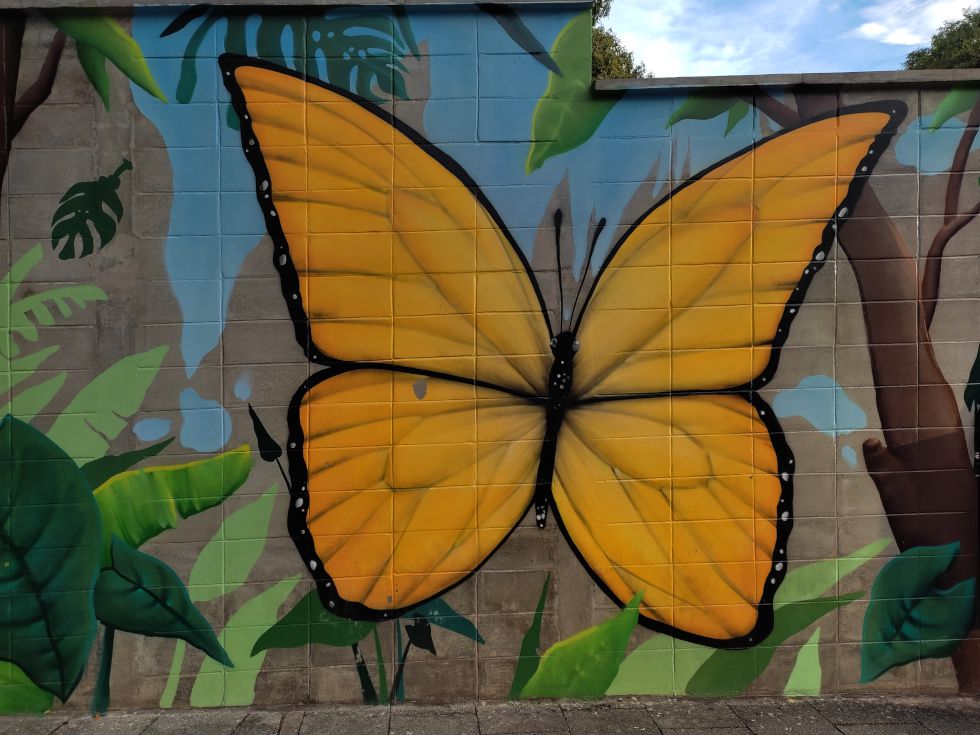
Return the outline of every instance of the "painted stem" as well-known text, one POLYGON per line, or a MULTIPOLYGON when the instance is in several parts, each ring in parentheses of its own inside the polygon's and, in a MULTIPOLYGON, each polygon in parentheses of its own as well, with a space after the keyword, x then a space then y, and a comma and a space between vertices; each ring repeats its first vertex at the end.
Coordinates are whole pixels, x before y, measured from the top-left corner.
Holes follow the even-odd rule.
POLYGON ((377 693, 371 678, 365 661, 357 643, 353 643, 351 647, 354 656, 362 690, 362 695, 364 704, 369 705, 377 705, 379 702, 377 693))
POLYGON ((372 630, 374 640, 376 656, 378 677, 378 689, 382 698, 382 703, 387 704, 390 700, 388 694, 387 678, 384 661, 384 657, 379 633, 376 624, 372 630))
POLYGON ((413 645, 410 639, 406 644, 400 658, 389 697, 389 702, 395 702, 402 684, 404 669, 410 649, 413 645))
POLYGON ((107 712, 110 702, 110 680, 115 628, 114 626, 106 624, 104 628, 104 632, 97 680, 91 707, 92 715, 103 715, 107 712))
POLYGON ((186 643, 182 640, 177 640, 166 684, 159 703, 161 708, 171 708, 174 702, 179 684, 181 674, 186 650, 186 643))

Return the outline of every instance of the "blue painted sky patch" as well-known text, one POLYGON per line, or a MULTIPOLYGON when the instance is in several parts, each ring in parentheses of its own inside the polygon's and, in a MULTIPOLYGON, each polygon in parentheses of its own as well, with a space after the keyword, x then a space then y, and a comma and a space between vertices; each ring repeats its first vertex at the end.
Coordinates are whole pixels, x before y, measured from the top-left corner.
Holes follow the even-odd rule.
POLYGON ((135 435, 142 441, 147 442, 159 440, 169 433, 171 428, 172 420, 151 417, 141 419, 135 422, 132 428, 135 435))
POLYGON ((849 398, 842 387, 828 375, 811 375, 802 379, 796 387, 780 391, 772 402, 772 408, 778 417, 802 417, 819 431, 830 436, 849 434, 867 426, 867 418, 862 409, 849 398))

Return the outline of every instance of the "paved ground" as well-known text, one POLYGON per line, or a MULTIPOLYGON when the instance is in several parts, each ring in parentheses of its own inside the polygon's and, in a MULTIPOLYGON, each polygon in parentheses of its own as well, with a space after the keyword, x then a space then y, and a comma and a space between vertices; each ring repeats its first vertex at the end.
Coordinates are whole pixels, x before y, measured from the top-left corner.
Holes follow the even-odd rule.
POLYGON ((862 697, 797 700, 773 699, 743 699, 723 701, 660 699, 628 699, 589 703, 485 704, 462 706, 332 707, 270 711, 240 709, 127 713, 112 713, 98 720, 83 716, 50 715, 32 718, 0 718, 0 735, 88 735, 95 732, 106 735, 571 735, 613 735, 631 733, 654 735, 867 735, 968 735, 980 733, 980 699, 945 699, 862 697))

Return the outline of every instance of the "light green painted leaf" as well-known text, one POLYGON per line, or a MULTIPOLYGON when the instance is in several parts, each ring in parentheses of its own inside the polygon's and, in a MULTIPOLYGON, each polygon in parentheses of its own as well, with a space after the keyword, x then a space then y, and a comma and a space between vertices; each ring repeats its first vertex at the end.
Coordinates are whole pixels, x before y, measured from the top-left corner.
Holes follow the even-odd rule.
POLYGON ((959 551, 959 541, 942 546, 916 547, 907 550, 884 566, 872 585, 871 598, 864 619, 861 650, 861 682, 873 681, 892 668, 925 658, 943 658, 958 648, 963 638, 970 631, 974 619, 976 578, 966 579, 945 590, 937 587, 937 581, 952 565, 959 551))
POLYGON ((7 392, 32 376, 46 359, 56 353, 61 348, 57 345, 52 345, 25 355, 21 355, 13 359, 8 359, 0 350, 0 395, 7 392))
POLYGON ((777 611, 780 607, 789 603, 814 599, 834 590, 837 583, 875 558, 892 543, 890 539, 882 538, 863 547, 842 558, 809 563, 795 568, 791 565, 790 569, 775 595, 774 607, 777 611))
MULTIPOLYGON (((116 20, 106 14, 98 12, 60 9, 44 12, 50 21, 61 31, 75 40, 77 45, 87 46, 108 59, 133 82, 160 100, 166 102, 166 97, 154 79, 139 45, 116 20)), ((98 91, 99 81, 89 77, 98 91)), ((90 70, 82 65, 88 75, 90 70)))
POLYGON ((242 485, 248 477, 251 468, 252 454, 247 444, 233 450, 202 460, 179 465, 153 467, 129 471, 118 474, 96 489, 94 494, 102 515, 106 547, 111 535, 117 535, 135 549, 162 532, 176 527, 181 520, 218 505, 242 485))
POLYGON ((251 652, 260 635, 277 621, 279 610, 300 579, 300 574, 280 582, 253 597, 245 603, 231 616, 219 637, 235 666, 235 670, 226 670, 210 658, 204 660, 198 674, 191 692, 190 702, 193 707, 246 706, 251 705, 254 699, 255 683, 266 654, 264 650, 253 656, 251 652))
POLYGON ((179 684, 186 650, 186 644, 183 640, 178 640, 175 647, 167 680, 159 702, 160 708, 171 708, 174 702, 179 684))
POLYGON ((48 711, 52 705, 54 697, 51 693, 37 687, 21 669, 10 662, 0 661, 0 714, 41 714, 48 711))
POLYGON ((188 642, 224 665, 231 666, 231 661, 219 643, 209 623, 194 605, 181 579, 172 568, 154 557, 136 550, 114 535, 111 544, 111 566, 102 570, 96 583, 94 596, 96 615, 103 623, 128 632, 150 636, 176 638, 188 642))
POLYGON ((36 684, 65 702, 74 690, 84 671, 97 628, 92 596, 100 559, 100 513, 85 478, 68 456, 41 433, 20 420, 7 416, 0 423, 0 599, 5 600, 0 618, 0 659, 14 663, 36 684))
POLYGON ((682 121, 691 119, 702 120, 708 120, 719 116, 728 113, 728 129, 726 135, 748 111, 748 105, 740 98, 718 93, 722 90, 707 90, 688 96, 672 113, 668 119, 665 127, 669 128, 682 121), (732 123, 733 115, 737 118, 732 123), (739 106, 740 101, 745 108, 739 106))
POLYGON ((622 611, 608 620, 555 644, 544 653, 536 671, 521 691, 521 697, 578 698, 593 698, 602 696, 615 678, 620 665, 625 656, 627 646, 638 619, 638 610, 642 596, 640 592, 622 611))
POLYGON ((562 74, 549 73, 547 88, 535 107, 532 119, 531 142, 526 163, 526 170, 529 174, 538 169, 550 158, 577 148, 591 137, 622 95, 596 96, 592 88, 590 52, 592 33, 591 9, 576 14, 559 33, 551 50, 551 58, 560 67, 562 74))
POLYGON ((62 388, 67 378, 67 372, 60 372, 52 377, 39 383, 17 392, 13 395, 12 400, 0 409, 0 415, 11 414, 24 421, 29 423, 49 404, 62 388))
POLYGON ((273 485, 263 495, 227 516, 215 534, 200 552, 191 571, 189 581, 192 599, 198 602, 208 601, 229 593, 243 585, 264 550, 276 495, 277 486, 273 485))
POLYGON ((311 643, 336 647, 346 647, 358 643, 369 635, 375 627, 375 623, 341 618, 325 609, 315 588, 306 595, 281 619, 276 622, 259 636, 251 652, 252 656, 271 648, 293 648, 307 645, 311 643))
POLYGON ((818 626, 804 645, 800 648, 784 689, 784 695, 789 696, 817 696, 821 695, 822 675, 822 670, 820 662, 819 651, 820 628, 818 626))
POLYGON ((124 358, 112 365, 79 391, 48 431, 48 437, 60 446, 81 465, 102 457, 109 450, 109 444, 127 425, 128 421, 138 410, 168 351, 168 346, 162 346, 124 358))
POLYGON ((92 285, 71 285, 47 289, 14 301, 10 306, 10 331, 30 342, 36 342, 39 337, 37 326, 53 326, 56 322, 56 316, 53 310, 57 309, 60 316, 66 318, 71 316, 75 309, 83 309, 91 303, 97 301, 105 301, 108 297, 102 289, 92 285))
POLYGON ((962 87, 952 89, 940 102, 932 116, 931 121, 927 129, 931 132, 938 129, 955 116, 971 109, 980 99, 980 89, 973 87, 962 87))
POLYGON ((524 687, 538 668, 540 637, 543 614, 550 584, 550 572, 545 579, 533 617, 532 622, 522 640, 519 656, 508 697, 512 700, 518 699, 524 687))
POLYGON ((729 135, 739 122, 746 117, 750 110, 750 106, 745 100, 739 99, 729 108, 727 121, 724 136, 729 135))

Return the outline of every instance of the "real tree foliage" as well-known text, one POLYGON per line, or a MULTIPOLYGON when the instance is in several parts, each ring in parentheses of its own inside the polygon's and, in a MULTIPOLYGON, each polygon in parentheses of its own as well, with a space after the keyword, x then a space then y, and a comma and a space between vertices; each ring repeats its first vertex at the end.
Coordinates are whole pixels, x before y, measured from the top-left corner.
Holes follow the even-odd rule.
POLYGON ((641 78, 650 76, 643 63, 635 60, 633 53, 626 49, 616 34, 602 26, 600 21, 608 16, 611 8, 612 0, 593 0, 593 21, 592 42, 593 46, 592 75, 594 79, 613 78, 641 78))
POLYGON ((929 47, 915 50, 908 54, 905 61, 905 69, 912 70, 958 68, 980 68, 980 9, 964 9, 964 18, 944 23, 932 37, 929 47))

